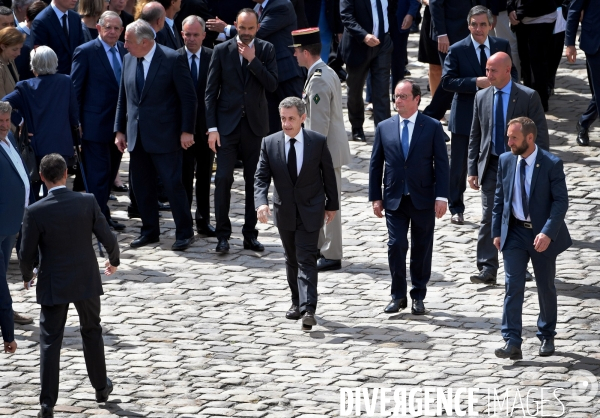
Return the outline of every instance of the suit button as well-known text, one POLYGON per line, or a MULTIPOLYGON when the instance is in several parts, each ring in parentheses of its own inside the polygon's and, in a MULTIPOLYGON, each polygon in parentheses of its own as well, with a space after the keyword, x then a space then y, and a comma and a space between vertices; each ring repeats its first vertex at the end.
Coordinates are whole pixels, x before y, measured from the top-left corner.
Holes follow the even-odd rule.
POLYGON ((244 94, 247 94, 247 92, 244 92, 244 94))
POLYGON ((405 164, 404 169, 407 169, 407 166, 405 164))
POLYGON ((244 108, 246 106, 242 105, 241 108, 244 108))

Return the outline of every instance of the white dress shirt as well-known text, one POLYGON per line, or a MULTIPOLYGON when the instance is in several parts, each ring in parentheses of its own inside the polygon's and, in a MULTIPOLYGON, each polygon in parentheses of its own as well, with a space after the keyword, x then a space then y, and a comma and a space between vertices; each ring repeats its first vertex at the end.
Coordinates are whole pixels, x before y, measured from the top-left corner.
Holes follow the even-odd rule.
POLYGON ((186 46, 185 48, 187 56, 188 64, 191 71, 192 61, 192 55, 196 55, 196 64, 198 72, 198 75, 199 77, 200 60, 201 49, 198 50, 195 54, 190 51, 186 46))
MULTIPOLYGON (((300 129, 299 133, 295 137, 296 141, 294 145, 296 153, 297 173, 299 175, 302 167, 303 161, 304 142, 303 129, 300 129)), ((291 137, 284 133, 285 139, 285 147, 286 163, 287 163, 290 147, 290 141, 291 137)))
MULTIPOLYGON (((481 44, 475 40, 473 36, 471 34, 472 43, 475 50, 478 61, 481 65, 480 54, 480 46, 481 44)), ((489 37, 486 37, 486 39, 483 44, 484 46, 485 44, 485 49, 484 49, 487 59, 489 59, 490 55, 490 46, 489 37)))
MULTIPOLYGON (((98 38, 102 44, 105 50, 110 65, 114 72, 113 60, 113 56, 111 52, 110 53, 111 46, 105 42, 103 40, 100 35, 98 38)), ((115 43, 116 55, 117 60, 121 66, 121 70, 123 67, 123 63, 117 46, 115 43)))
POLYGON ((0 139, 0 144, 7 154, 16 168, 24 184, 25 188, 25 198, 24 207, 28 206, 30 190, 30 182, 20 156, 17 150, 13 146, 11 142, 8 138, 3 138, 5 139, 0 139))
POLYGON ((64 188, 66 188, 65 184, 60 186, 56 186, 52 188, 49 191, 48 189, 48 193, 52 192, 52 191, 64 188))
MULTIPOLYGON (((379 21, 376 2, 378 0, 370 0, 372 10, 373 22, 373 30, 372 34, 378 37, 379 30, 379 26, 381 23, 379 21)), ((384 31, 386 34, 389 30, 388 13, 388 0, 380 0, 382 5, 384 21, 384 31)))
MULTIPOLYGON (((512 201, 512 212, 514 217, 522 221, 531 221, 530 215, 526 218, 525 218, 522 205, 521 194, 520 165, 523 159, 520 155, 517 160, 512 201)), ((534 152, 525 159, 527 165, 525 171, 525 190, 529 200, 532 176, 538 151, 537 145, 534 144, 535 148, 534 152)))
POLYGON ((28 35, 32 35, 31 34, 30 28, 27 26, 27 22, 20 22, 19 24, 19 28, 25 33, 28 35))
POLYGON ((144 74, 144 79, 146 79, 152 59, 155 53, 157 46, 156 41, 153 46, 149 52, 143 57, 142 66, 143 64, 144 74))
POLYGON ((68 16, 68 14, 63 12, 57 8, 53 1, 51 4, 51 6, 55 13, 58 19, 61 26, 61 28, 63 23, 62 20, 63 15, 67 15, 67 30, 69 29, 68 16))

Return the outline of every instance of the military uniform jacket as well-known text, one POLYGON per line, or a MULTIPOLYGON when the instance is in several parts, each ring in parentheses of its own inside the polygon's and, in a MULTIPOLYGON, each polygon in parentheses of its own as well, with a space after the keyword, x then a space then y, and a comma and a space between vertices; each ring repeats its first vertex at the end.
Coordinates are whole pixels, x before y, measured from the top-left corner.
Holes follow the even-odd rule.
POLYGON ((331 68, 321 61, 311 68, 306 81, 302 97, 306 107, 307 118, 304 124, 305 128, 319 133, 327 137, 327 145, 331 154, 334 167, 338 168, 349 163, 351 157, 348 140, 348 136, 345 130, 342 109, 341 85, 337 75, 331 68))

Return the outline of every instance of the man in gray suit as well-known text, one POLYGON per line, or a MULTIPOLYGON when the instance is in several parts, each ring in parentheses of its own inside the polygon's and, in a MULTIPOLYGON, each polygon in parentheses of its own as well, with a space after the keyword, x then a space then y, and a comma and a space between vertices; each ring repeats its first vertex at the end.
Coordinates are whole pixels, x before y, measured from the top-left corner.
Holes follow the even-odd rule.
MULTIPOLYGON (((338 192, 338 200, 341 201, 341 167, 349 163, 351 156, 348 141, 348 136, 345 130, 342 109, 341 85, 337 73, 320 59, 321 43, 319 28, 309 28, 292 32, 296 57, 300 66, 307 68, 308 74, 302 97, 305 104, 307 117, 304 124, 305 128, 319 133, 327 137, 327 145, 331 154, 335 172, 338 192)), ((318 271, 336 270, 340 269, 343 255, 341 213, 339 213, 330 224, 324 225, 319 236, 319 247, 321 256, 317 262, 318 271)))
POLYGON ((301 99, 289 96, 280 103, 279 108, 283 131, 267 136, 262 140, 260 159, 256 172, 254 185, 255 189, 254 197, 258 220, 262 223, 266 223, 271 212, 268 205, 268 192, 272 179, 274 183, 273 199, 274 213, 274 223, 278 228, 285 254, 287 278, 292 295, 292 305, 286 314, 286 319, 297 320, 302 316, 302 330, 309 330, 316 324, 315 315, 317 304, 317 258, 319 234, 325 219, 328 224, 334 219, 339 204, 333 163, 327 145, 327 139, 319 133, 301 128, 301 124, 306 120, 305 107, 301 99))
MULTIPOLYGON (((536 91, 511 81, 512 62, 509 55, 503 52, 498 52, 487 59, 486 72, 491 87, 479 91, 475 97, 473 119, 469 143, 468 172, 468 183, 473 190, 481 190, 482 212, 477 247, 477 266, 479 273, 470 277, 473 283, 496 285, 496 276, 499 265, 498 252, 492 241, 491 228, 493 203, 497 177, 498 157, 508 150, 506 132, 507 121, 525 115, 534 121, 538 129, 536 144, 544 150, 549 150, 549 138, 546 120, 540 97, 536 91)), ((533 280, 532 276, 527 271, 527 280, 533 280)))

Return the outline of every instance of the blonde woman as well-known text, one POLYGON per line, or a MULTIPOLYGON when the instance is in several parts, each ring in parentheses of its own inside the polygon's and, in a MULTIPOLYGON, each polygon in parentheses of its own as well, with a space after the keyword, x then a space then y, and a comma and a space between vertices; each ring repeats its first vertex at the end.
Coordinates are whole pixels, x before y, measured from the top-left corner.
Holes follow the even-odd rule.
POLYGON ((13 27, 6 27, 0 31, 0 97, 3 97, 12 92, 15 88, 16 83, 19 81, 19 75, 14 61, 20 54, 22 48, 25 41, 26 35, 13 27))
POLYGON ((85 42, 98 38, 98 31, 96 27, 99 18, 108 7, 108 3, 104 0, 79 0, 78 12, 81 16, 84 38, 85 42))

